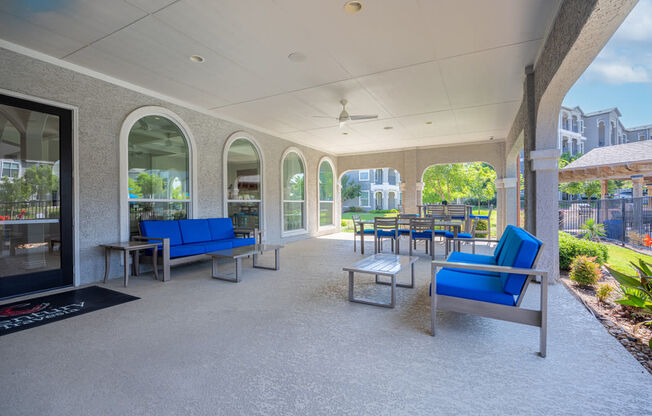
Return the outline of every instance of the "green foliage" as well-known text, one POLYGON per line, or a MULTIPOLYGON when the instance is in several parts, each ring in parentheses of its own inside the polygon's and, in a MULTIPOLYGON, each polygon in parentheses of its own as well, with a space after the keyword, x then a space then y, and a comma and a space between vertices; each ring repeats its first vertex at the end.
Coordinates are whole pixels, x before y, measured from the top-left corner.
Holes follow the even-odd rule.
POLYGON ((365 212, 363 208, 354 206, 350 206, 352 207, 348 207, 346 212, 355 213, 361 212, 365 212))
POLYGON ((595 262, 596 258, 583 255, 578 255, 571 261, 569 278, 580 286, 587 287, 594 286, 601 277, 600 266, 595 262))
POLYGON ((569 234, 563 232, 559 232, 559 265, 561 270, 569 270, 573 259, 579 255, 595 257, 595 261, 599 264, 604 264, 608 259, 608 247, 604 244, 584 239, 578 239, 569 234))
POLYGON ((137 195, 142 197, 142 191, 140 187, 137 183, 133 178, 129 177, 128 179, 128 183, 129 193, 132 194, 137 195))
POLYGON ((390 209, 386 210, 370 210, 369 213, 377 214, 382 213, 393 213, 398 214, 399 212, 398 210, 394 209, 390 209))
MULTIPOLYGON (((357 198, 361 195, 361 185, 353 183, 353 181, 346 175, 342 177, 341 184, 341 192, 342 200, 344 201, 357 198)), ((348 211, 351 212, 363 212, 361 211, 348 211)))
POLYGON ((151 175, 145 172, 141 172, 138 176, 136 180, 136 184, 140 190, 140 196, 147 198, 151 198, 163 193, 165 189, 165 184, 163 178, 155 174, 151 175))
POLYGON ((341 227, 346 228, 348 225, 348 221, 346 220, 341 220, 341 227))
POLYGON ((33 194, 35 192, 37 200, 45 200, 50 198, 52 192, 58 190, 59 186, 59 179, 52 173, 52 166, 48 165, 38 165, 28 168, 24 173, 23 179, 32 187, 33 194))
MULTIPOLYGON (((629 276, 607 266, 607 268, 614 278, 620 283, 622 298, 615 301, 618 303, 635 308, 641 313, 647 315, 652 315, 652 263, 640 259, 638 263, 631 262, 632 267, 636 270, 637 276, 629 276)), ((652 319, 649 318, 635 326, 635 331, 642 325, 652 325, 652 319)), ((652 338, 649 342, 649 346, 652 350, 652 338)))
POLYGON ((604 225, 595 221, 596 220, 591 218, 587 220, 584 224, 582 224, 581 228, 585 233, 583 238, 594 241, 600 241, 600 237, 604 237, 605 235, 604 225))
POLYGON ((603 284, 601 285, 600 285, 597 291, 596 296, 597 297, 599 302, 602 303, 606 303, 606 301, 609 297, 613 291, 613 287, 608 284, 603 284))
POLYGON ((0 186, 0 200, 4 203, 11 203, 24 202, 30 199, 34 192, 32 185, 23 178, 15 178, 11 179, 7 177, 3 177, 0 186))
POLYGON ((481 202, 493 199, 495 195, 495 183, 496 175, 494 169, 488 164, 481 162, 473 162, 475 163, 435 165, 430 167, 424 172, 423 179, 424 184, 423 197, 423 203, 440 203, 445 200, 450 201, 461 198, 473 198, 481 202))

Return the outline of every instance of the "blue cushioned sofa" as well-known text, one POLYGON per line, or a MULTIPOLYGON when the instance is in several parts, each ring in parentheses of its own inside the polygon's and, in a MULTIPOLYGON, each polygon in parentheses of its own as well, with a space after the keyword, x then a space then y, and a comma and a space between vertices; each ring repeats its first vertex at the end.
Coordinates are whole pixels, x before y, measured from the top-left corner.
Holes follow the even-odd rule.
POLYGON ((545 356, 546 348, 547 271, 536 269, 537 261, 542 251, 543 243, 538 239, 522 229, 512 226, 507 226, 492 255, 483 255, 458 252, 452 252, 446 261, 433 261, 431 292, 432 335, 435 335, 437 310, 446 310, 472 314, 536 326, 540 327, 540 355, 545 356), (520 307, 523 296, 533 276, 542 276, 540 310, 525 309, 520 307))
POLYGON ((140 221, 140 236, 131 238, 138 240, 161 241, 161 246, 158 250, 158 255, 162 257, 163 271, 163 282, 170 279, 170 266, 207 258, 203 254, 215 251, 256 244, 261 242, 262 234, 260 230, 249 228, 241 228, 235 229, 230 218, 211 218, 205 219, 167 220, 159 221, 140 221))

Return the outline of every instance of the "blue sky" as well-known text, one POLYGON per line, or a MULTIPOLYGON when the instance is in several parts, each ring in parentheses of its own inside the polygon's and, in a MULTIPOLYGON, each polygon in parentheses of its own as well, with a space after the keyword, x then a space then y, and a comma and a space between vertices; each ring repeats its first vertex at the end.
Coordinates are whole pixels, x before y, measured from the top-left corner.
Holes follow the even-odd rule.
POLYGON ((585 113, 612 107, 618 107, 622 114, 621 120, 627 128, 641 125, 652 124, 652 0, 641 0, 636 6, 598 56, 570 90, 562 103, 570 108, 579 105, 585 113))

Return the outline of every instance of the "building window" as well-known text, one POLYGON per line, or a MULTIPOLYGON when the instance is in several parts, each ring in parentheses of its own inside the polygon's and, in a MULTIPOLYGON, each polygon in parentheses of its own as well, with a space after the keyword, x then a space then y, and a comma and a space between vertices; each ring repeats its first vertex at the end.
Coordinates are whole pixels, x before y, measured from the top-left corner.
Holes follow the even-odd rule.
POLYGON ((606 136, 605 129, 605 125, 604 121, 599 121, 598 124, 598 145, 601 146, 605 146, 605 134, 606 136))
POLYGON ((15 178, 19 176, 19 174, 20 166, 18 162, 13 162, 3 161, 2 164, 2 169, 1 176, 4 177, 15 178))
POLYGON ((381 169, 376 169, 375 174, 375 183, 378 184, 382 184, 383 182, 383 170, 381 169))
POLYGON ((305 166, 301 156, 295 151, 288 151, 283 160, 282 167, 283 199, 282 203, 283 223, 283 231, 286 232, 296 231, 305 229, 305 191, 304 187, 305 179, 305 166))
POLYGON ((228 146, 226 168, 226 175, 227 214, 236 227, 260 228, 261 224, 262 198, 262 190, 261 161, 258 149, 251 141, 245 138, 237 138, 228 146))
POLYGON ((190 217, 191 210, 190 161, 190 153, 187 139, 178 124, 165 117, 154 115, 149 115, 139 119, 131 128, 128 138, 128 198, 130 225, 130 235, 138 234, 140 220, 157 220, 182 219, 190 217))
POLYGON ((358 171, 359 177, 359 181, 368 181, 369 179, 369 171, 367 170, 360 170, 358 171))
POLYGON ((327 160, 323 160, 319 167, 319 225, 320 227, 333 225, 334 203, 334 174, 332 164, 327 160))
MULTIPOLYGON (((644 135, 640 135, 639 137, 639 141, 643 141, 645 140, 645 136, 644 135)), ((4 168, 3 171, 4 173, 4 168)), ((3 175, 4 177, 4 174, 3 175)))
POLYGON ((361 191, 359 198, 359 205, 362 207, 369 207, 369 191, 361 191))

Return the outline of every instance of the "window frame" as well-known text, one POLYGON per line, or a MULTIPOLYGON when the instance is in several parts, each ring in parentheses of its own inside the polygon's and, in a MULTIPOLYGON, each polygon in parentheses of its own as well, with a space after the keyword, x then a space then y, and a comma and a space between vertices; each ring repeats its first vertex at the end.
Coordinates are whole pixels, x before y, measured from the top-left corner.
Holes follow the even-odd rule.
POLYGON ((370 170, 358 170, 358 181, 361 182, 365 181, 369 181, 369 176, 370 178, 369 171, 370 170), (366 179, 363 179, 361 175, 363 174, 361 173, 366 173, 366 179))
POLYGON ((318 163, 317 172, 317 218, 318 230, 328 229, 331 228, 335 228, 336 217, 335 212, 335 202, 337 198, 337 194, 336 179, 337 177, 334 165, 331 159, 327 157, 322 157, 318 163), (321 174, 321 167, 323 163, 328 163, 331 169, 333 177, 332 183, 333 185, 332 193, 333 197, 332 201, 321 201, 321 186, 320 182, 321 174), (321 225, 321 203, 332 203, 331 216, 331 224, 321 225))
POLYGON ((359 206, 367 208, 370 207, 370 191, 368 190, 362 190, 359 192, 361 192, 360 196, 358 198, 359 206), (367 197, 367 205, 363 205, 362 202, 362 194, 365 193, 366 193, 367 197))
POLYGON ((258 229, 264 229, 265 217, 264 213, 265 211, 265 181, 264 168, 265 164, 263 154, 257 140, 249 133, 242 131, 237 131, 229 136, 224 146, 223 153, 223 164, 222 187, 223 213, 223 217, 228 218, 228 203, 259 203, 258 229), (244 139, 251 143, 258 155, 259 162, 260 188, 260 198, 257 200, 238 200, 228 199, 228 155, 231 145, 239 139, 244 139))
MULTIPOLYGON (((121 127, 120 134, 120 161, 119 165, 120 189, 120 235, 121 241, 127 241, 130 237, 130 232, 128 171, 129 149, 128 151, 129 137, 131 130, 137 121, 146 116, 154 116, 163 117, 174 123, 181 131, 185 137, 188 148, 189 185, 190 197, 188 204, 188 218, 198 218, 199 212, 197 201, 198 195, 198 189, 196 177, 197 171, 197 161, 195 155, 197 148, 193 135, 189 127, 180 116, 165 107, 155 106, 145 106, 137 109, 128 114, 121 127)), ((138 201, 145 202, 158 202, 158 200, 138 199, 138 201)))
POLYGON ((308 170, 306 160, 302 152, 297 147, 289 147, 284 152, 280 161, 280 192, 281 236, 283 237, 304 234, 308 232, 308 207, 306 195, 307 195, 308 181, 308 170), (292 153, 297 154, 303 166, 304 181, 303 192, 303 200, 286 200, 284 194, 285 183, 284 182, 284 165, 285 159, 292 153), (302 228, 293 230, 285 230, 285 203, 296 203, 299 202, 303 203, 302 228))

